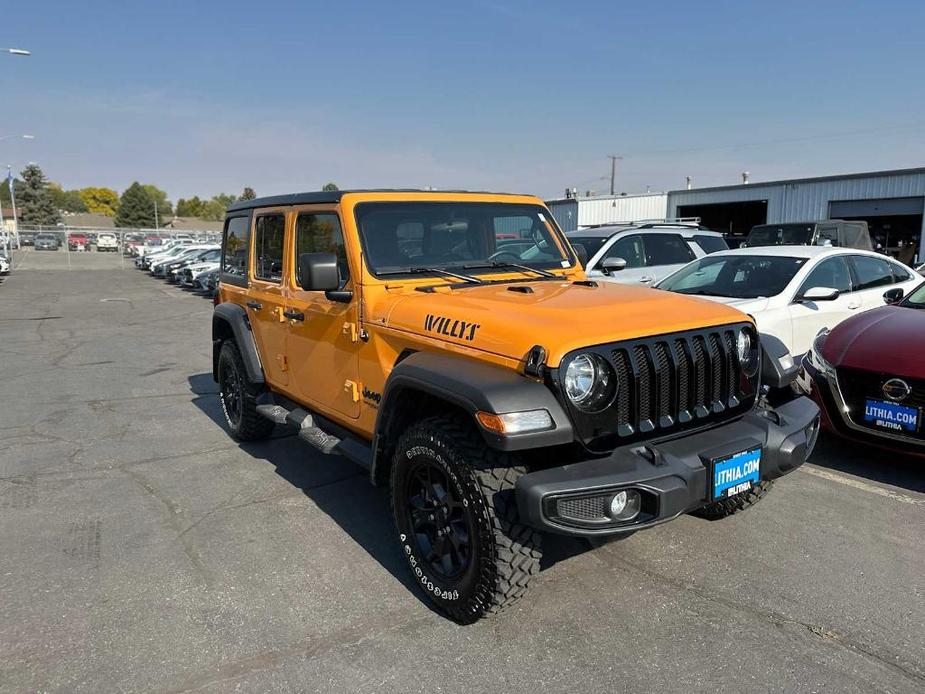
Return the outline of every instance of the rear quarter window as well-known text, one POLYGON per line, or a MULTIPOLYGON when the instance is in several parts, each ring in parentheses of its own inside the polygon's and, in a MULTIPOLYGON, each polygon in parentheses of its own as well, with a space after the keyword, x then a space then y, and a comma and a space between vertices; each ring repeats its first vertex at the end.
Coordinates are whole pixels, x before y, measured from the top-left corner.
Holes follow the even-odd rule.
POLYGON ((694 235, 692 240, 702 249, 705 254, 709 254, 730 249, 725 239, 720 236, 702 235, 694 235))
POLYGON ((226 220, 222 241, 222 281, 238 284, 246 285, 249 253, 250 216, 237 216, 226 220))

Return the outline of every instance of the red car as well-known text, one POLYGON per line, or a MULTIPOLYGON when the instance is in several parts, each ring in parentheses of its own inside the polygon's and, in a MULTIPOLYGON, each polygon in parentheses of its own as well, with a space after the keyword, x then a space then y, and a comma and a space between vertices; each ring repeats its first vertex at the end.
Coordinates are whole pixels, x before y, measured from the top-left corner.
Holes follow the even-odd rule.
POLYGON ((69 250, 74 251, 84 251, 89 249, 89 239, 84 233, 72 233, 68 235, 67 243, 68 241, 69 250))
POLYGON ((886 291, 884 298, 888 305, 859 314, 839 324, 830 331, 822 331, 804 358, 797 385, 821 407, 823 428, 839 436, 906 454, 925 457, 925 423, 922 418, 925 402, 925 283, 903 298, 901 288, 886 291))

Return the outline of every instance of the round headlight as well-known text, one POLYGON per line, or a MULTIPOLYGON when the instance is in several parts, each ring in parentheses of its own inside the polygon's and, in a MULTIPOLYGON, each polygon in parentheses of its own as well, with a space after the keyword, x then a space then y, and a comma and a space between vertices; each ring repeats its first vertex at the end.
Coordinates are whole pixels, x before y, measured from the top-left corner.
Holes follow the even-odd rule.
POLYGON ((759 352, 757 340, 750 329, 742 328, 739 332, 737 338, 737 354, 740 366, 747 377, 754 376, 757 371, 759 363, 759 352))
POLYGON ((564 379, 565 392, 570 401, 581 410, 589 412, 597 412, 608 406, 612 401, 616 393, 617 384, 615 375, 609 364, 599 355, 591 353, 583 353, 572 359, 567 368, 564 379))

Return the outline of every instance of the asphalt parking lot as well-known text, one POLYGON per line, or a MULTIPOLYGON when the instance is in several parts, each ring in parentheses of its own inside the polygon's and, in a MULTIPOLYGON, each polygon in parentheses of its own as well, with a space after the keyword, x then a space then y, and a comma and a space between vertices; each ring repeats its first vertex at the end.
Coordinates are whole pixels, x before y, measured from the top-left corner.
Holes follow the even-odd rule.
POLYGON ((435 614, 416 592, 392 535, 386 491, 370 487, 364 474, 345 459, 323 457, 281 428, 268 443, 237 445, 225 432, 211 372, 210 301, 138 272, 116 255, 29 252, 14 255, 14 271, 0 286, 0 691, 384 691, 421 692, 652 691, 924 691, 925 668, 925 464, 822 439, 811 464, 779 481, 770 495, 748 512, 715 524, 690 517, 596 548, 564 539, 549 542, 543 570, 525 599, 512 609, 469 627, 460 627, 435 614))

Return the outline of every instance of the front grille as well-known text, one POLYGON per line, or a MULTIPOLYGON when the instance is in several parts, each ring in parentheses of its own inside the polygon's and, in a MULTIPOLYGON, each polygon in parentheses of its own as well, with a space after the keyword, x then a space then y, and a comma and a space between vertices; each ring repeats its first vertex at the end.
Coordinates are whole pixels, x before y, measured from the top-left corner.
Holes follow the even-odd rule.
POLYGON ((736 417, 751 407, 757 388, 757 377, 745 378, 740 369, 735 349, 737 332, 742 325, 732 325, 711 329, 672 334, 590 348, 611 362, 619 389, 613 402, 603 412, 587 413, 569 405, 576 428, 584 443, 593 450, 609 450, 617 445, 736 417))
MULTIPOLYGON (((848 415, 853 423, 880 433, 891 433, 875 426, 873 422, 865 422, 864 415, 867 398, 881 401, 892 402, 883 392, 883 385, 888 381, 897 377, 891 374, 844 368, 838 368, 837 373, 838 384, 848 410, 848 415)), ((901 405, 919 409, 919 427, 917 432, 901 431, 896 434, 914 439, 925 440, 925 432, 921 421, 922 413, 925 408, 925 381, 917 379, 901 377, 911 388, 911 394, 897 403, 901 405)))

